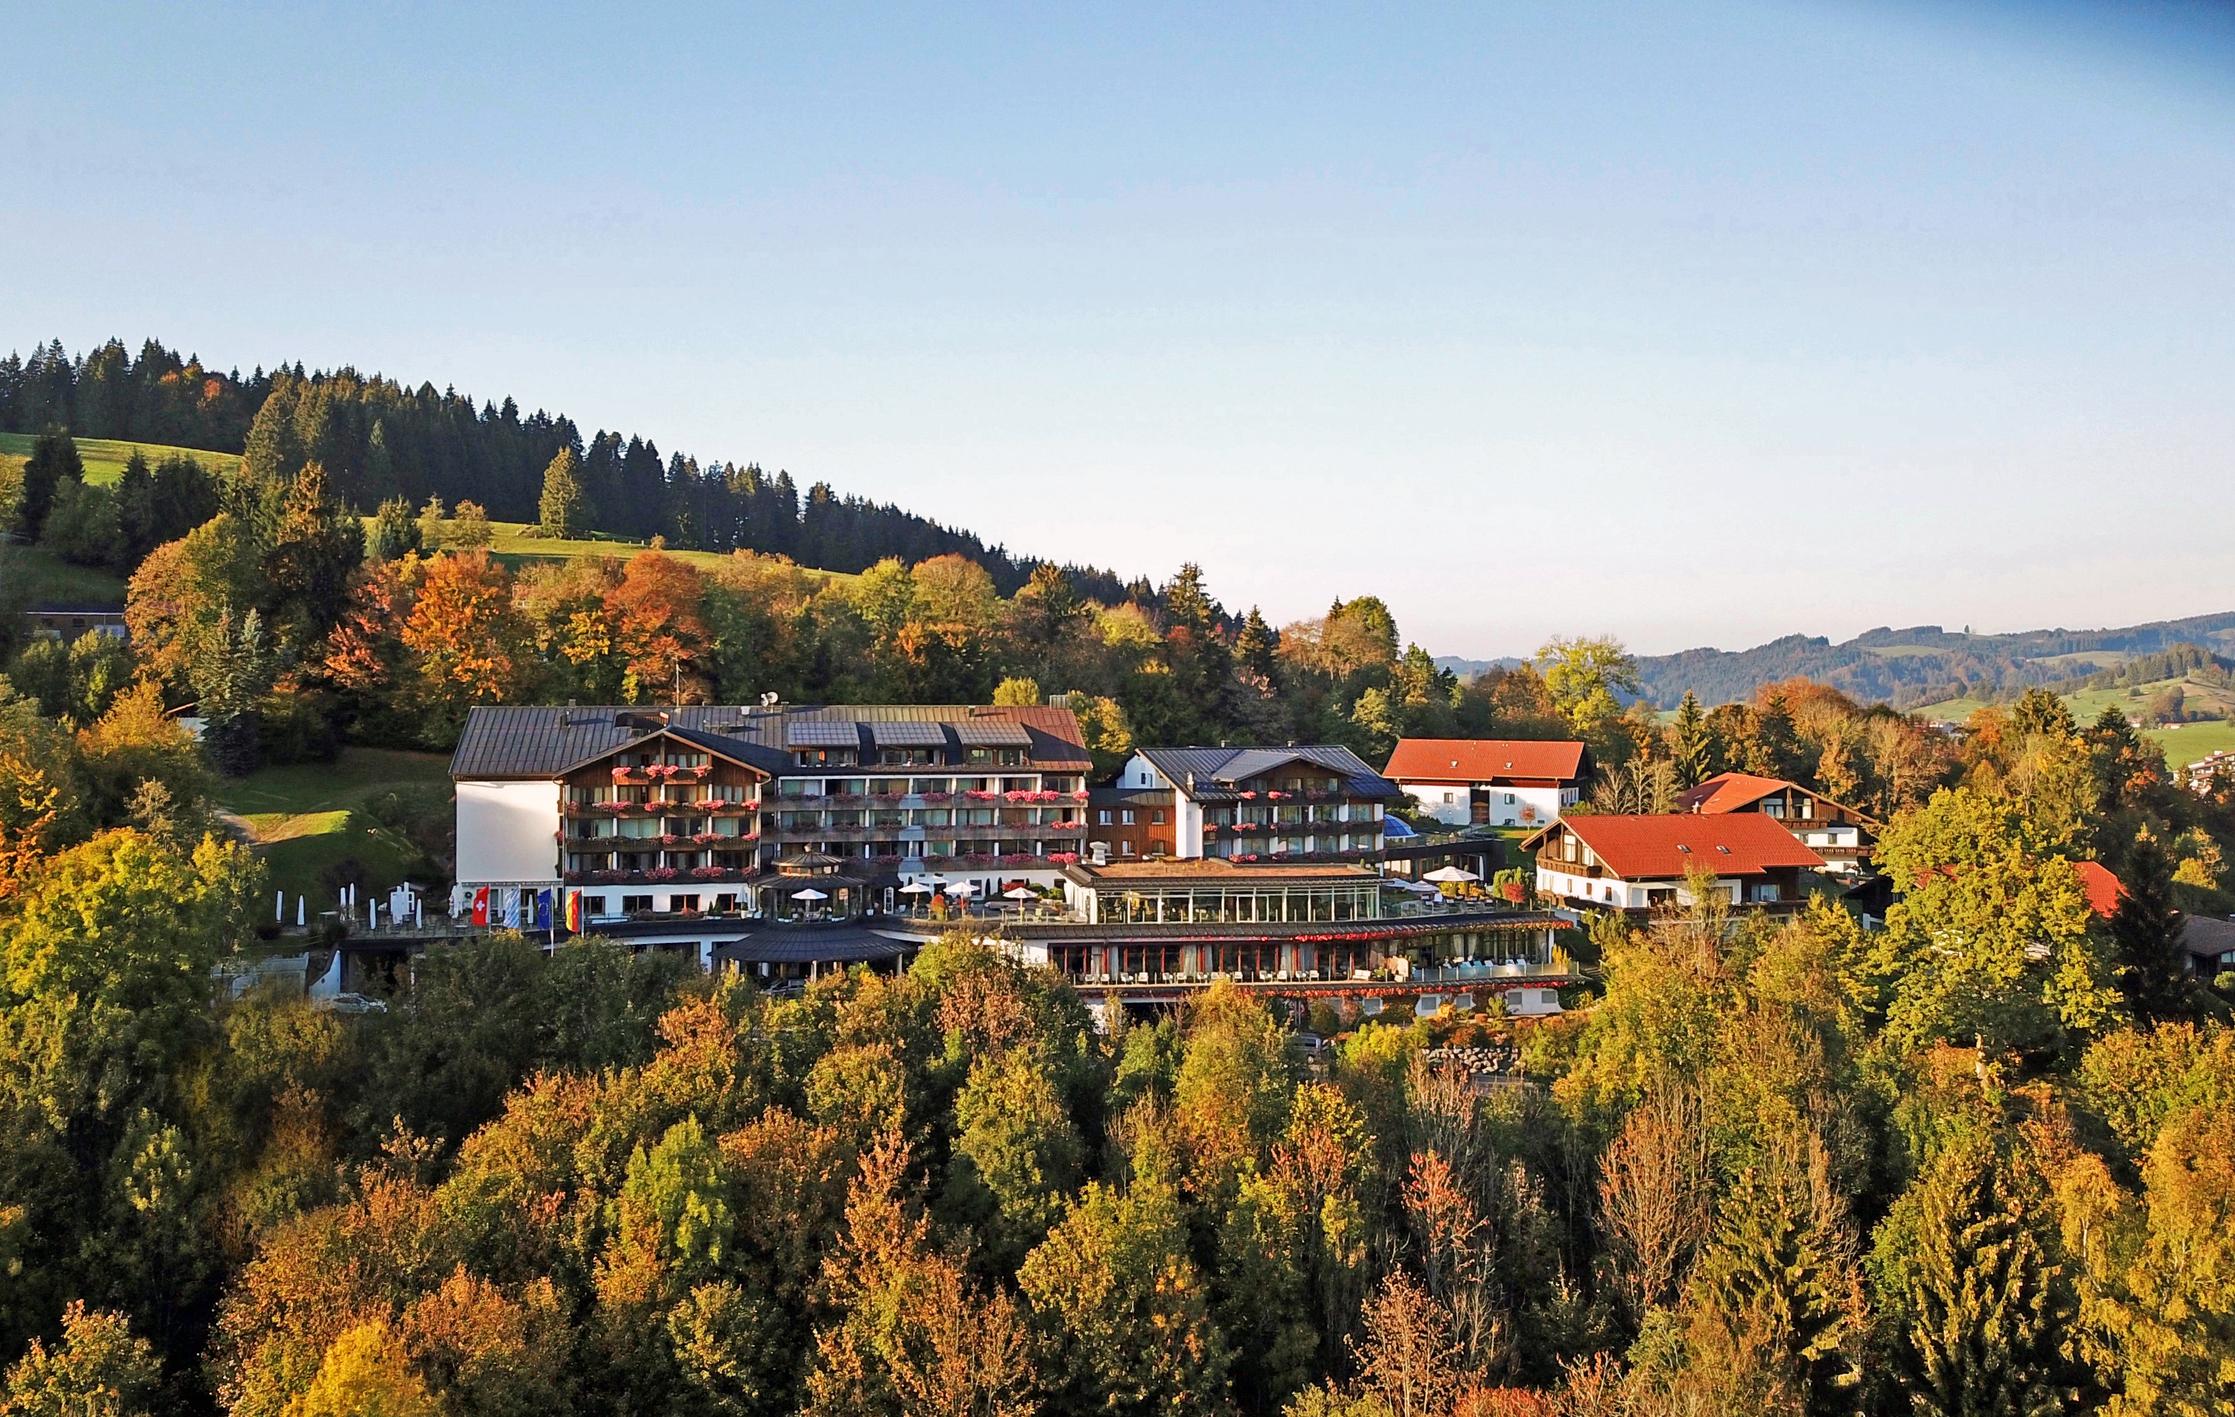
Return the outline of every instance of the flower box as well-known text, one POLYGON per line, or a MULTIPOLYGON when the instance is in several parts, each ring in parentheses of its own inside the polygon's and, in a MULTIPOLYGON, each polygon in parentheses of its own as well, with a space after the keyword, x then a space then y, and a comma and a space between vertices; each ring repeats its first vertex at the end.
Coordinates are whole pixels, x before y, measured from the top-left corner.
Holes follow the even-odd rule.
POLYGON ((1076 864, 1080 858, 1077 852, 1057 852, 1048 854, 1047 860, 1056 866, 1067 866, 1076 864))
POLYGON ((679 878, 680 872, 674 867, 657 867, 643 872, 644 878, 649 881, 672 881, 679 878))

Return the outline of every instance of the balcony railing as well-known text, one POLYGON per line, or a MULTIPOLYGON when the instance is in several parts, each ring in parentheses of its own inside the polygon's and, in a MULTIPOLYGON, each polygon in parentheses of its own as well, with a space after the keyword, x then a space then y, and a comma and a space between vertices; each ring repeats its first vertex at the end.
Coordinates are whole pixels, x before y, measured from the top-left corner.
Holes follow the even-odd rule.
POLYGON ((737 816, 751 815, 759 810, 758 804, 750 801, 732 801, 710 798, 660 798, 641 802, 609 801, 566 801, 561 804, 561 815, 576 819, 594 819, 627 816, 642 816, 674 813, 737 816))

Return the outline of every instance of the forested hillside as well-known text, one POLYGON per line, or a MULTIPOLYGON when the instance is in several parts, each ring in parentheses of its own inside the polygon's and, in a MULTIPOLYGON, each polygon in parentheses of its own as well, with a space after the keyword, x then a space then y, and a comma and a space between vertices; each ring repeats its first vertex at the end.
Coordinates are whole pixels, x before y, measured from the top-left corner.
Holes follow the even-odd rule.
MULTIPOLYGON (((299 363, 244 375, 210 369, 149 339, 135 357, 114 340, 76 359, 57 341, 0 359, 0 432, 35 433, 61 427, 80 437, 122 439, 242 453, 257 476, 292 476, 306 461, 320 463, 330 489, 344 505, 367 513, 389 499, 474 501, 496 520, 538 522, 546 472, 563 449, 579 459, 580 526, 637 538, 663 537, 674 546, 719 551, 742 549, 785 555, 804 565, 853 573, 891 556, 913 561, 957 553, 984 566, 1004 592, 1022 587, 1038 561, 890 504, 841 493, 822 481, 799 487, 788 471, 662 451, 648 438, 601 429, 586 436, 566 413, 523 412, 511 397, 493 403, 424 382, 415 385, 349 368, 311 372, 299 363)), ((1063 567, 1081 592, 1110 604, 1148 591, 1099 568, 1063 567)))
POLYGON ((1822 637, 1790 635, 1741 652, 1702 648, 1638 659, 1643 696, 1656 707, 1673 707, 1688 690, 1709 704, 1745 700, 1760 687, 1796 677, 1827 684, 1854 698, 1906 707, 1954 698, 2008 699, 2026 687, 2070 681, 2116 665, 2131 655, 2159 653, 2190 644, 2221 653, 2235 652, 2235 611, 2101 630, 2054 629, 1990 635, 1950 632, 1938 626, 1874 629, 1838 645, 1822 637))

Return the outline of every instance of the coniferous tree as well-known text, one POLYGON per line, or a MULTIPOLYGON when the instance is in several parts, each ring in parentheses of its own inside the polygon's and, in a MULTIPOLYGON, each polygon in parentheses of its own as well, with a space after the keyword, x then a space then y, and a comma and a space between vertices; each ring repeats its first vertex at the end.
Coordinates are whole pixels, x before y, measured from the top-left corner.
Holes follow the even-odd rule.
POLYGON ((1772 692, 1754 713, 1747 750, 1746 770, 1757 775, 1788 779, 1800 774, 1800 754, 1798 736, 1788 701, 1782 693, 1772 692))
POLYGON ((1274 680, 1278 667, 1279 638, 1263 617, 1258 607, 1253 605, 1245 617, 1235 642, 1235 657, 1237 664, 1247 671, 1268 681, 1274 680))
POLYGON ((539 527, 544 536, 563 539, 579 536, 592 524, 580 459, 570 445, 561 448, 545 468, 539 505, 539 527))
POLYGON ((2185 961, 2181 941, 2185 923, 2172 901, 2171 863, 2154 837, 2144 835, 2133 844, 2119 874, 2124 890, 2108 925, 2115 948, 2118 984, 2138 1016, 2148 1023, 2179 1017, 2186 1013, 2185 961))
POLYGON ((261 482, 288 477, 302 465, 303 451, 296 425, 297 388, 291 380, 278 382, 256 414, 247 434, 243 457, 244 472, 250 482, 261 482))
POLYGON ((51 430, 40 435, 24 465, 17 509, 17 529, 27 540, 38 541, 45 529, 46 522, 65 482, 83 482, 83 467, 74 443, 66 433, 51 430))
POLYGON ((407 501, 399 496, 389 498, 381 503, 366 534, 366 560, 371 561, 392 560, 423 549, 422 530, 407 501))
POLYGON ((1851 1228, 1830 1178, 1828 1156, 1819 1138, 1809 1136, 1804 1154, 1782 1154, 1744 1172, 1725 1203, 1721 1232, 1701 1264, 1692 1299, 1700 1355, 1749 1383, 1756 1398, 1780 1398, 1813 1417, 1855 1412, 1860 1405, 1862 1372, 1858 1363, 1864 1308, 1851 1228))
POLYGON ((156 536, 155 478, 143 453, 136 448, 130 456, 113 491, 120 557, 128 569, 134 567, 164 538, 156 536))
POLYGON ((1967 1137, 1948 1144, 1919 1184, 1914 1255, 1909 1260, 1904 1288, 1906 1325, 1901 1344, 1904 1386, 1919 1417, 2046 1417, 2064 1411, 2071 1396, 2062 1378, 2061 1344, 2067 1313, 2058 1291, 2058 1268, 2046 1250, 2037 1191, 1989 1138, 1967 1137))
POLYGON ((1690 789, 1714 774, 1714 736, 1697 695, 1688 689, 1680 703, 1670 731, 1670 750, 1680 788, 1690 789))

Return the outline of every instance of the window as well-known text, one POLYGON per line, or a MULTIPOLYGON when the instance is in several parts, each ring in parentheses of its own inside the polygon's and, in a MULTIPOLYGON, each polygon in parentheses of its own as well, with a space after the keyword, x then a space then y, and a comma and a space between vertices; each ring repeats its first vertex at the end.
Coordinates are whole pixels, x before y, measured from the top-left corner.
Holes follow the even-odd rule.
POLYGON ((1442 794, 1442 802, 1447 805, 1454 805, 1457 801, 1457 796, 1455 792, 1447 791, 1442 794))
POLYGON ((1164 810, 1160 808, 1154 810, 1152 817, 1152 823, 1156 825, 1162 825, 1166 824, 1166 814, 1164 810))
POLYGON ((651 911, 653 898, 648 894, 644 895, 624 895, 621 899, 621 907, 623 914, 641 911, 651 911))
POLYGON ((1121 824, 1127 825, 1131 825, 1135 824, 1136 817, 1133 809, 1128 808, 1126 809, 1121 809, 1121 824))
POLYGON ((1800 797, 1795 804, 1794 816, 1803 819, 1812 818, 1813 799, 1806 797, 1800 797))
POLYGON ((1128 838, 1121 841, 1121 854, 1127 857, 1131 857, 1135 855, 1135 846, 1133 841, 1128 838))
POLYGON ((1516 800, 1516 795, 1510 792, 1504 793, 1504 805, 1513 805, 1516 800))
POLYGON ((1112 824, 1112 812, 1108 809, 1099 809, 1097 813, 1097 825, 1108 826, 1112 824))

